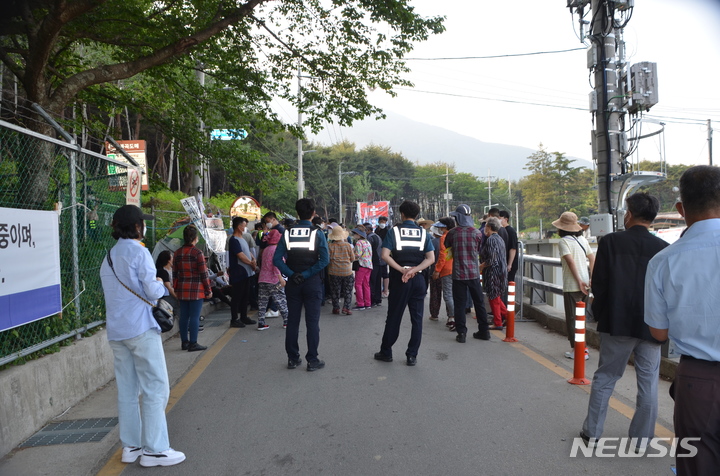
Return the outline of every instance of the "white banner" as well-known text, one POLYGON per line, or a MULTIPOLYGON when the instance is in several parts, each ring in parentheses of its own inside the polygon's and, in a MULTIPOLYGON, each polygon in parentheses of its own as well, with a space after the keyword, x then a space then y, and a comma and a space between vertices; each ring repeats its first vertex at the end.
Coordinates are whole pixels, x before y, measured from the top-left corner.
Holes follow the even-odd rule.
POLYGON ((200 210, 196 197, 190 197, 181 199, 181 203, 190 217, 193 223, 198 229, 198 230, 208 242, 208 236, 206 232, 205 222, 204 217, 200 210))
POLYGON ((60 312, 62 307, 60 269, 58 215, 53 211, 43 211, 0 208, 0 331, 10 329, 60 312))

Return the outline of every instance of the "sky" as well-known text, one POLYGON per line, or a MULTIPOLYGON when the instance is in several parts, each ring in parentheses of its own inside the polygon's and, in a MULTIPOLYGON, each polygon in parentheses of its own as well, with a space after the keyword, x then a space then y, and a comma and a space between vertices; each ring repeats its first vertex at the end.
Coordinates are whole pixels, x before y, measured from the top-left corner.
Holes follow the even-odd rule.
MULTIPOLYGON (((588 94, 592 91, 584 46, 577 37, 577 15, 571 16, 565 0, 517 0, 513 1, 457 0, 440 2, 436 0, 409 0, 422 16, 446 15, 446 31, 418 44, 408 58, 435 58, 501 55, 555 51, 579 48, 584 50, 561 53, 491 59, 411 60, 406 62, 413 72, 406 76, 416 85, 413 90, 399 90, 396 99, 381 91, 371 92, 370 99, 373 104, 417 121, 445 128, 484 141, 523 146, 536 150, 541 143, 550 152, 558 151, 574 157, 591 160, 590 139, 593 117, 588 111, 588 94)), ((625 29, 628 64, 646 61, 657 62, 659 101, 645 117, 665 122, 664 144, 665 158, 669 164, 708 164, 707 119, 711 119, 713 128, 720 130, 720 27, 720 0, 636 0, 633 15, 625 29)), ((659 135, 641 141, 635 159, 657 161, 662 157, 663 143, 659 135)), ((351 137, 351 132, 331 126, 325 137, 351 137)), ((714 134, 714 164, 720 163, 720 134, 714 134)), ((643 134, 657 130, 662 126, 644 121, 643 134)))

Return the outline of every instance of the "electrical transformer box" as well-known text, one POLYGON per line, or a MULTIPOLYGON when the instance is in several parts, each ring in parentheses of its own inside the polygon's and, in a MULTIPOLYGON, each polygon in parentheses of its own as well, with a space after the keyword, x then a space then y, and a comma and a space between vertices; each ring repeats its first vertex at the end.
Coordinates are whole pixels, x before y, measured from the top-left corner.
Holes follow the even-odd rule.
POLYGON ((598 111, 597 91, 591 91, 589 94, 589 112, 593 113, 598 111))
POLYGON ((658 103, 657 70, 657 63, 647 62, 641 62, 631 66, 630 71, 630 80, 631 94, 627 112, 636 113, 640 111, 647 111, 653 106, 658 103))
POLYGON ((593 44, 587 48, 587 68, 593 71, 598 64, 598 56, 597 45, 593 44))
POLYGON ((590 221, 590 230, 592 235, 600 237, 613 232, 613 216, 610 214, 598 214, 596 215, 592 215, 589 217, 590 221))

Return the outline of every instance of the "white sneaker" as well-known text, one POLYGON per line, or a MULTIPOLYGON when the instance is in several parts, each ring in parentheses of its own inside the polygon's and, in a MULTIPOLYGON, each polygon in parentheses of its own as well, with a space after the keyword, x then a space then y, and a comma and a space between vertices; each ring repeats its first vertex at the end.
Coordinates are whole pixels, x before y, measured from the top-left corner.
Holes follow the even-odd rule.
POLYGON ((142 448, 138 447, 123 447, 122 453, 122 457, 121 459, 122 463, 134 463, 142 454, 142 448))
POLYGON ((143 451, 143 453, 140 459, 140 465, 144 467, 163 466, 170 466, 178 464, 184 461, 186 457, 184 453, 174 450, 171 448, 167 450, 159 453, 151 453, 143 451))
MULTIPOLYGON (((574 351, 568 351, 564 354, 566 358, 570 359, 574 359, 574 351)), ((589 354, 588 350, 585 350, 585 359, 586 361, 589 360, 589 354)))
POLYGON ((273 311, 271 310, 266 312, 265 317, 269 317, 271 318, 275 317, 279 317, 280 315, 279 311, 273 311))

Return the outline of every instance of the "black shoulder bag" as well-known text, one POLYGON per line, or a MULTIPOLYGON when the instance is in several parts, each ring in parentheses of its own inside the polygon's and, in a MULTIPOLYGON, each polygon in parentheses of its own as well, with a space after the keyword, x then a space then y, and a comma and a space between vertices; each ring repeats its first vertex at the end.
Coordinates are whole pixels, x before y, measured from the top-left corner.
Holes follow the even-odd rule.
POLYGON ((162 299, 158 301, 158 305, 154 306, 151 302, 147 300, 135 292, 121 281, 117 275, 114 269, 110 254, 108 250, 107 257, 108 263, 115 276, 123 287, 125 288, 144 302, 151 306, 153 316, 160 327, 163 333, 171 330, 174 325, 174 317, 173 317, 171 305, 162 299), (171 310, 169 310, 162 306, 169 306, 171 310))

